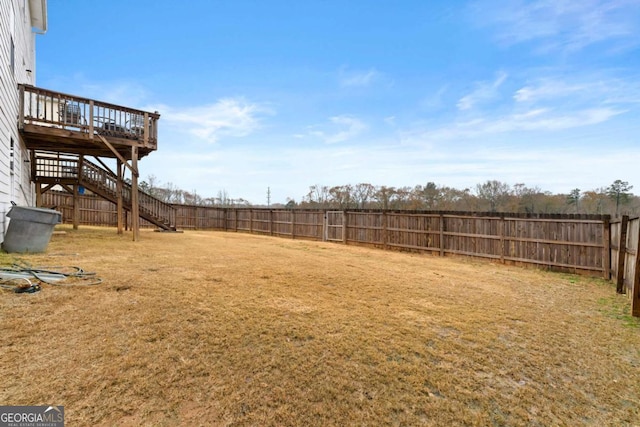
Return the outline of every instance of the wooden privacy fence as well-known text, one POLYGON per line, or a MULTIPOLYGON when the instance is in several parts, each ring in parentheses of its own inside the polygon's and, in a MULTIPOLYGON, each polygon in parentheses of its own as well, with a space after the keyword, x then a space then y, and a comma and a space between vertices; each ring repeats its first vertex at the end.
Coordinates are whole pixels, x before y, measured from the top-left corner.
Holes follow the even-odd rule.
POLYGON ((640 218, 635 218, 631 219, 627 216, 623 216, 622 218, 611 222, 611 279, 616 282, 618 293, 626 293, 631 300, 631 306, 632 315, 640 318, 640 258, 639 254, 640 242, 640 218))
MULTIPOLYGON (((368 210, 338 211, 232 208, 175 205, 177 227, 184 229, 214 229, 265 234, 283 237, 336 241, 348 244, 364 244, 384 248, 428 252, 440 255, 456 254, 486 258, 505 262, 531 264, 546 268, 597 275, 608 279, 610 274, 610 253, 609 216, 579 215, 531 215, 454 212, 427 212, 368 210)), ((80 197, 80 224, 116 226, 115 209, 111 203, 94 197, 80 197)), ((66 222, 71 220, 73 213, 71 196, 66 193, 49 191, 43 195, 43 205, 59 207, 66 222)))
MULTIPOLYGON (((611 221, 609 215, 530 215, 485 213, 363 210, 344 211, 231 208, 173 205, 176 210, 176 225, 182 229, 211 229, 254 233, 291 238, 299 238, 369 245, 382 248, 426 252, 442 256, 461 255, 485 258, 501 262, 535 266, 548 269, 600 276, 615 281, 618 293, 627 293, 631 299, 633 316, 640 316, 640 218, 627 218, 611 221)), ((111 202, 92 196, 80 196, 79 201, 80 224, 116 227, 117 223, 115 207, 111 202)), ((73 197, 65 192, 50 191, 43 194, 43 207, 55 207, 63 213, 63 222, 73 222, 73 197)), ((142 220, 141 226, 154 227, 142 220)))

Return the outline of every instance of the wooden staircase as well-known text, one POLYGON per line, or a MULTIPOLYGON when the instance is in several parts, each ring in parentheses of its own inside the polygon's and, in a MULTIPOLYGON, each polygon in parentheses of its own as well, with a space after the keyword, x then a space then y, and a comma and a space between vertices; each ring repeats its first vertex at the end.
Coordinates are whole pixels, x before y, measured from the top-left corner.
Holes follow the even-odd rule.
MULTIPOLYGON (((55 153, 44 153, 40 152, 35 155, 36 163, 34 181, 45 184, 54 185, 80 185, 97 195, 116 204, 118 200, 117 190, 118 178, 114 173, 80 156, 55 153)), ((176 231, 176 221, 175 208, 143 191, 138 191, 139 217, 166 231, 176 231)), ((122 182, 122 198, 124 210, 132 211, 132 189, 130 184, 122 182)))

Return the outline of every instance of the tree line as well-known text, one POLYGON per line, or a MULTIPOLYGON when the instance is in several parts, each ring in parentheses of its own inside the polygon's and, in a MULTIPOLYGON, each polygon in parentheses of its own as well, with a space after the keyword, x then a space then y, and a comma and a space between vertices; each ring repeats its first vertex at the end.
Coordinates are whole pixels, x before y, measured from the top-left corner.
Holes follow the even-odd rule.
MULTIPOLYGON (((607 187, 584 191, 578 188, 572 190, 567 194, 556 194, 520 183, 513 185, 495 180, 489 180, 472 188, 459 189, 430 182, 412 187, 377 186, 367 183, 351 184, 335 186, 312 185, 299 202, 289 197, 286 202, 271 204, 271 208, 306 209, 364 209, 421 210, 534 213, 543 213, 547 214, 560 213, 626 215, 640 215, 640 198, 631 193, 633 186, 625 181, 617 180, 607 187)), ((151 176, 139 185, 142 190, 168 203, 194 205, 224 207, 266 207, 266 205, 252 203, 242 198, 233 198, 224 190, 220 190, 215 197, 202 197, 194 191, 185 191, 172 184, 160 185, 156 177, 151 176)))
POLYGON ((640 214, 640 198, 635 196, 630 192, 633 187, 628 182, 617 180, 607 187, 586 191, 575 188, 568 194, 556 194, 520 183, 512 185, 495 180, 489 180, 472 188, 459 189, 447 186, 440 186, 432 182, 412 187, 398 187, 376 186, 369 184, 345 185, 330 187, 318 185, 311 186, 300 204, 290 200, 287 207, 352 209, 430 210, 492 212, 545 213, 609 214, 613 216, 625 214, 632 215, 640 214))
POLYGON ((219 190, 216 196, 203 197, 195 191, 188 191, 180 188, 170 182, 162 185, 155 175, 149 175, 147 178, 139 183, 139 188, 146 193, 166 203, 187 205, 225 207, 248 207, 252 206, 250 202, 242 198, 232 198, 226 190, 219 190))

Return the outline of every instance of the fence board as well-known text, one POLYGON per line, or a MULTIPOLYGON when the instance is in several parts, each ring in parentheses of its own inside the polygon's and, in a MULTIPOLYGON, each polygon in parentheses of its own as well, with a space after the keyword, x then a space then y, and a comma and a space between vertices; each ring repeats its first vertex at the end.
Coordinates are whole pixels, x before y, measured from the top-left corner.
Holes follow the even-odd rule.
POLYGON ((640 244, 640 218, 629 219, 627 228, 625 257, 623 281, 623 288, 631 300, 631 310, 633 316, 640 316, 640 256, 639 252, 640 244))
POLYGON ((638 240, 640 229, 640 219, 636 218, 628 221, 625 256, 623 282, 623 289, 628 294, 632 294, 634 279, 636 275, 636 265, 638 245, 638 240))
POLYGON ((611 222, 610 227, 610 236, 611 242, 610 246, 611 256, 611 277, 614 278, 617 287, 616 289, 617 293, 625 293, 624 284, 624 270, 627 239, 627 234, 629 217, 625 215, 618 222, 611 222))

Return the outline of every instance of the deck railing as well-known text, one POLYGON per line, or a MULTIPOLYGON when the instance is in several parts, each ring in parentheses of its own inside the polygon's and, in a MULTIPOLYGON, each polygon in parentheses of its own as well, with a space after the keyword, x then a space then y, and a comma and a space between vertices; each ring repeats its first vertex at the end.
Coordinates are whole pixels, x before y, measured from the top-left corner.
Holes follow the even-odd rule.
POLYGON ((23 127, 25 123, 71 130, 86 133, 90 135, 99 134, 108 137, 136 140, 148 147, 156 149, 157 145, 157 123, 160 116, 157 112, 153 113, 53 91, 28 85, 19 85, 21 107, 20 111, 19 126, 23 127))

